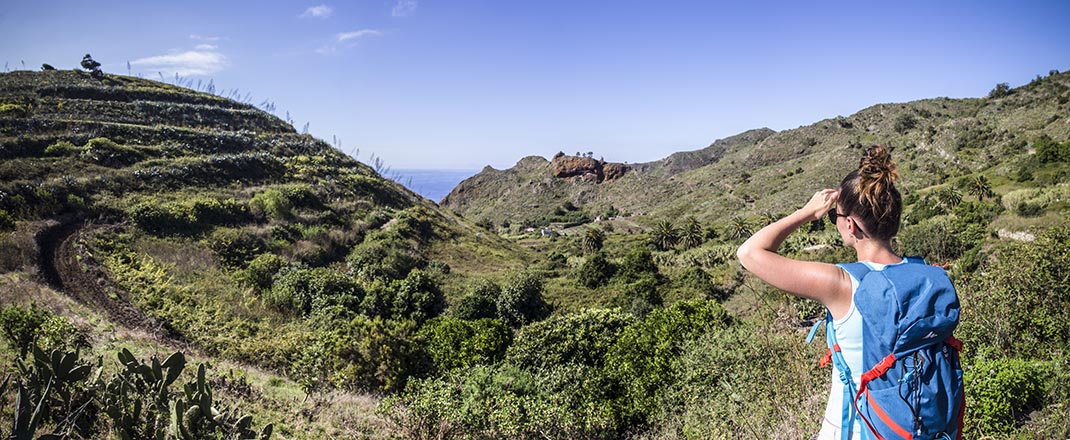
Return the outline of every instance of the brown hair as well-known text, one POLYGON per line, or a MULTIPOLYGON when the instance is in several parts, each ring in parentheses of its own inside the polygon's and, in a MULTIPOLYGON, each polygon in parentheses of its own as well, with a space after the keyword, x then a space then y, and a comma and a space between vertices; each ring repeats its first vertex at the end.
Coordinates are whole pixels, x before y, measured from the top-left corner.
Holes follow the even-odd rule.
POLYGON ((896 167, 887 149, 882 146, 875 145, 868 148, 861 159, 858 169, 848 174, 840 184, 840 191, 837 202, 842 213, 855 216, 861 223, 863 231, 870 236, 882 240, 889 240, 897 234, 900 224, 902 205, 900 193, 896 190, 894 182, 898 177, 896 167))

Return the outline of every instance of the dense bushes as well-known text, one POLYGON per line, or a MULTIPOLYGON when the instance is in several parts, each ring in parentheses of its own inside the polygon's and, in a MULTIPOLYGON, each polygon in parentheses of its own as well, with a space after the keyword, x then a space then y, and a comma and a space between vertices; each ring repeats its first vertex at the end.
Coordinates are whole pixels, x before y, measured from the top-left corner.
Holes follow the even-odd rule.
POLYGON ((921 256, 931 262, 938 263, 945 263, 960 257, 969 250, 980 243, 986 236, 985 226, 974 223, 967 223, 944 217, 939 217, 904 229, 899 235, 899 241, 903 247, 903 254, 921 256))
POLYGON ((543 286, 541 278, 533 273, 525 272, 513 275, 509 278, 496 301, 496 307, 498 315, 504 322, 513 327, 519 327, 526 324, 543 319, 551 314, 552 308, 542 297, 543 286))
POLYGON ((622 331, 635 320, 634 316, 615 310, 588 309, 579 313, 555 316, 539 322, 523 327, 518 334, 514 343, 508 350, 508 359, 510 363, 535 371, 561 364, 579 364, 591 367, 601 367, 607 352, 616 342, 622 331))
POLYGON ((414 253, 410 247, 403 241, 397 240, 367 240, 352 249, 346 259, 350 271, 359 279, 366 282, 378 281, 385 282, 404 278, 412 270, 426 265, 428 261, 414 253))
POLYGON ((1018 357, 1026 359, 1049 359, 1053 354, 1070 352, 1070 322, 1066 318, 1070 313, 1070 239, 1070 226, 1063 225, 1046 231, 1037 236, 1036 242, 1017 244, 996 249, 974 276, 961 286, 960 293, 964 311, 960 333, 977 356, 998 357, 1018 357))
POLYGON ((968 401, 966 417, 966 424, 971 432, 989 435, 998 434, 1009 434, 1017 422, 1023 419, 1032 411, 1040 407, 1046 394, 1046 382, 1049 376, 1048 367, 1045 363, 1018 359, 1003 359, 996 361, 979 361, 964 373, 964 379, 967 383, 968 401))
POLYGON ((330 329, 321 329, 314 343, 301 352, 300 357, 294 361, 291 372, 306 390, 315 390, 330 386, 353 391, 400 391, 410 377, 426 374, 431 369, 431 361, 419 344, 415 343, 416 322, 387 320, 377 317, 356 316, 347 324, 338 325, 330 329))
POLYGON ((486 279, 478 279, 468 289, 466 293, 451 310, 452 315, 460 319, 469 320, 473 320, 485 318, 493 318, 498 316, 496 301, 501 293, 501 288, 495 283, 486 279))
POLYGON ((677 379, 666 386, 659 399, 653 419, 657 428, 651 438, 810 438, 817 432, 819 416, 826 403, 813 397, 827 395, 829 370, 816 368, 817 351, 824 349, 822 344, 804 345, 796 334, 767 334, 768 330, 752 323, 744 323, 705 333, 682 343, 680 353, 672 360, 677 379))
POLYGON ((127 212, 130 218, 143 230, 157 234, 195 234, 214 226, 220 226, 240 224, 248 219, 248 211, 245 205, 233 199, 190 198, 180 201, 162 203, 158 200, 147 200, 130 207, 127 212))
POLYGON ((712 329, 720 329, 730 324, 731 320, 722 306, 712 301, 695 300, 678 302, 668 308, 655 310, 644 319, 626 328, 607 354, 606 365, 609 374, 624 386, 622 416, 628 419, 643 419, 656 412, 659 394, 665 387, 677 380, 673 366, 674 360, 679 354, 680 343, 712 329))
POLYGON ((617 268, 609 262, 600 251, 588 257, 577 271, 577 281, 582 285, 588 288, 595 288, 607 284, 617 268))
POLYGON ((481 365, 489 365, 499 361, 512 341, 512 331, 499 320, 485 318, 471 321, 463 320, 447 316, 441 316, 428 321, 419 331, 417 335, 424 345, 437 373, 444 374, 456 369, 466 369, 481 365))
POLYGON ((71 350, 77 347, 88 346, 85 335, 67 319, 56 315, 31 303, 30 307, 26 308, 15 305, 5 307, 0 313, 0 329, 12 348, 17 350, 20 358, 25 357, 33 347, 39 347, 46 352, 50 353, 54 350, 71 350))
MULTIPOLYGON (((521 328, 503 363, 478 366, 437 377, 411 381, 403 394, 383 402, 383 410, 394 423, 415 438, 437 436, 471 438, 535 438, 586 439, 619 438, 626 432, 639 430, 656 413, 659 396, 678 376, 674 359, 679 356, 681 344, 708 332, 724 329, 732 323, 723 308, 715 302, 689 301, 654 311, 643 320, 617 310, 588 310, 575 314, 556 316, 521 328)), ((447 328, 457 328, 458 323, 450 323, 447 328)))
POLYGON ((307 316, 314 310, 326 309, 331 306, 342 306, 345 310, 358 311, 365 294, 362 287, 352 278, 333 270, 325 268, 306 269, 302 268, 291 268, 279 272, 271 289, 266 298, 268 304, 280 310, 296 312, 298 316, 307 316))

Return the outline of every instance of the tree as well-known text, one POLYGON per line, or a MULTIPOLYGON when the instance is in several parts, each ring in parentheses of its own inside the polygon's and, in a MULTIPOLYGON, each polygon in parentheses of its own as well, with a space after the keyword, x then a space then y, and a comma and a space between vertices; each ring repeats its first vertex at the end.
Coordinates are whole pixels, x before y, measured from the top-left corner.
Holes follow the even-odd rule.
POLYGON ((584 286, 592 289, 606 284, 614 274, 616 269, 605 257, 600 251, 587 258, 577 271, 577 281, 584 286))
POLYGON ((689 216, 685 221, 685 225, 680 231, 680 243, 685 249, 689 249, 700 246, 703 242, 704 235, 701 224, 693 217, 689 216))
POLYGON ((678 243, 679 237, 679 232, 670 220, 659 220, 652 232, 650 238, 653 245, 660 251, 665 251, 672 248, 678 243))
POLYGON ((729 235, 734 239, 740 239, 748 237, 754 233, 749 223, 744 218, 736 216, 730 222, 729 235))
POLYGON ((582 241, 582 245, 584 252, 589 254, 600 251, 604 244, 605 238, 605 234, 603 230, 599 228, 589 228, 587 231, 582 241))
POLYGON ((1004 97, 1010 94, 1010 88, 1008 83, 998 83, 990 92, 988 96, 990 98, 999 98, 1004 97))
POLYGON ((98 79, 103 77, 103 73, 100 68, 101 64, 92 59, 91 55, 87 53, 83 58, 80 64, 86 70, 90 71, 92 77, 98 79))
POLYGON ((969 193, 977 197, 979 201, 983 201, 985 197, 994 197, 995 195, 991 188, 991 186, 987 179, 984 175, 978 175, 969 185, 969 193))
POLYGON ((523 272, 511 277, 506 284, 496 302, 497 310, 500 318, 512 327, 517 328, 529 323, 543 319, 551 314, 552 308, 542 297, 543 284, 541 279, 533 273, 523 272))
POLYGON ((950 211, 961 202, 963 197, 961 192, 950 186, 948 186, 941 190, 936 194, 936 199, 939 205, 946 211, 950 211))

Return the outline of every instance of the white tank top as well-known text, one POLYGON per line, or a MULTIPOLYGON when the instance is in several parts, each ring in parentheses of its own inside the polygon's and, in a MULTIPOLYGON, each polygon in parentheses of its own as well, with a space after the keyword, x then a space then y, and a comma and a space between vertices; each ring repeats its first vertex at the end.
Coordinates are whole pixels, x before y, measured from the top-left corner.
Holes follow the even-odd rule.
MULTIPOLYGON (((862 316, 856 309, 853 299, 861 281, 850 275, 852 286, 852 299, 850 307, 845 316, 833 322, 838 343, 841 349, 841 353, 848 367, 851 371, 852 379, 856 387, 860 381, 862 373, 862 344, 862 316)), ((844 385, 840 379, 840 372, 832 362, 831 387, 829 397, 824 416, 823 426, 828 425, 839 430, 842 421, 844 385)), ((876 263, 864 262, 871 270, 878 271, 883 270, 887 265, 876 263)), ((861 423, 856 420, 851 430, 858 434, 861 430, 861 423)), ((852 438, 860 438, 857 434, 852 433, 852 438)))

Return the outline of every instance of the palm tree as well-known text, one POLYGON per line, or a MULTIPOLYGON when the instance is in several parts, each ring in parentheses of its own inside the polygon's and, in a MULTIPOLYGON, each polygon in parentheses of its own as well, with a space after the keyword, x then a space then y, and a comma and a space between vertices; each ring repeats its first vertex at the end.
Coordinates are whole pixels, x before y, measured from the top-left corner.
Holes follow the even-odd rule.
POLYGON ((759 216, 759 221, 763 227, 773 223, 778 219, 773 213, 769 212, 765 212, 759 216))
POLYGON ((732 219, 730 223, 730 233, 733 239, 740 239, 748 237, 753 234, 750 224, 743 218, 737 216, 732 219))
POLYGON ((991 186, 987 179, 984 175, 979 175, 971 182, 968 190, 970 194, 978 197, 978 201, 982 201, 987 197, 994 197, 995 195, 991 188, 991 186))
POLYGON ((651 241, 659 251, 664 251, 673 248, 677 243, 679 239, 679 232, 670 220, 660 220, 656 225, 653 231, 651 231, 651 241))
POLYGON ((685 221, 685 225, 680 232, 680 243, 685 249, 689 249, 700 246, 703 242, 703 233, 702 228, 698 221, 693 217, 689 216, 685 221))
POLYGON ((593 253, 601 250, 604 244, 605 234, 601 228, 589 228, 587 231, 582 240, 582 246, 585 253, 593 253))
POLYGON ((937 192, 936 197, 938 202, 946 211, 950 211, 962 201, 963 197, 962 193, 950 186, 949 186, 937 192))

